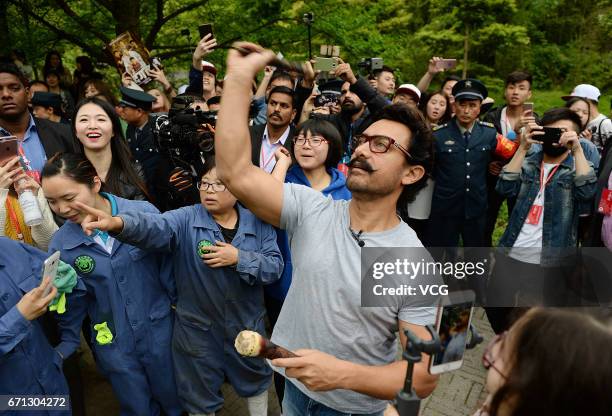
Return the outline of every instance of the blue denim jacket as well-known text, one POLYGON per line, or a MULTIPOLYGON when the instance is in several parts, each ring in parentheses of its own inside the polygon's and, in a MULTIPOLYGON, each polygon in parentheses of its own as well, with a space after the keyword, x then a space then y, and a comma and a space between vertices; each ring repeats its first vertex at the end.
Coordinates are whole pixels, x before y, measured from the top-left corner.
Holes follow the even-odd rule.
MULTIPOLYGON (((590 204, 595 194, 597 177, 590 161, 591 169, 587 175, 575 176, 574 158, 570 154, 561 164, 557 171, 545 188, 541 266, 548 266, 559 265, 563 250, 552 248, 575 247, 577 243, 577 231, 579 214, 584 211, 585 204, 590 204)), ((527 156, 523 164, 521 173, 506 172, 505 167, 501 172, 496 187, 496 191, 505 197, 517 197, 516 205, 509 220, 508 225, 500 241, 498 246, 509 248, 513 247, 540 188, 540 172, 543 155, 543 151, 537 151, 527 156)))

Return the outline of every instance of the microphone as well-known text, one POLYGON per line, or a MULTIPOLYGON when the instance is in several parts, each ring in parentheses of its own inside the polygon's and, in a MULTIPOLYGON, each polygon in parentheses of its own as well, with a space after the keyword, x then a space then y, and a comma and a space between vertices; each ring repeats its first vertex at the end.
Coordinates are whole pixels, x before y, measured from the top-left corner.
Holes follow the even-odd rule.
POLYGON ((359 247, 364 247, 365 245, 365 241, 360 238, 363 232, 363 230, 361 230, 357 233, 355 233, 349 226, 349 230, 353 239, 356 241, 359 247))

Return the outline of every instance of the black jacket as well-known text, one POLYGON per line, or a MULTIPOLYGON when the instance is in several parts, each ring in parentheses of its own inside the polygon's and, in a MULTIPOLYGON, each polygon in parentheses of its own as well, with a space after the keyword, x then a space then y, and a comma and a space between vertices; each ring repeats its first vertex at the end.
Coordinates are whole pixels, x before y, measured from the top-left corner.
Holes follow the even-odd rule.
POLYGON ((356 83, 350 86, 350 90, 358 96, 367 107, 366 111, 355 123, 355 129, 351 133, 352 115, 342 111, 338 114, 332 115, 323 115, 313 114, 312 118, 323 119, 331 122, 338 129, 343 141, 343 149, 347 149, 347 147, 350 142, 352 135, 360 134, 371 124, 375 115, 384 107, 391 104, 386 98, 378 94, 369 84, 365 78, 359 77, 356 83))
POLYGON ((52 122, 44 119, 34 118, 34 122, 37 128, 37 132, 48 160, 57 153, 79 153, 80 149, 75 138, 74 137, 70 126, 65 124, 52 122))
MULTIPOLYGON (((252 161, 255 166, 260 166, 260 155, 263 137, 264 132, 266 127, 266 123, 261 125, 257 125, 249 127, 251 139, 252 161)), ((289 135, 288 136, 284 146, 292 153, 293 145, 293 139, 296 133, 296 128, 292 125, 290 125, 289 135)))

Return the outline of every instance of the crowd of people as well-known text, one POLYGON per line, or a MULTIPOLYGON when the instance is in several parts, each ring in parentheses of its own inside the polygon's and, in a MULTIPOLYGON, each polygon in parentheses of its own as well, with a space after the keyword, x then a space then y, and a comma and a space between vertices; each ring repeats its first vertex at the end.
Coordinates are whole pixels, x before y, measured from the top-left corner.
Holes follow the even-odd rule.
MULTIPOLYGON (((79 57, 72 77, 57 51, 48 52, 40 80, 18 50, 0 64, 0 136, 17 139, 17 154, 0 157, 0 395, 70 395, 71 410, 52 410, 48 414, 85 414, 78 350, 90 347, 98 368, 111 385, 122 415, 213 415, 225 405, 220 386, 226 381, 247 403, 250 416, 268 415, 268 392, 273 382, 283 415, 379 415, 393 411, 391 401, 404 384, 407 362, 396 360, 398 345, 406 347, 405 329, 424 339, 431 338, 425 326, 435 323, 436 309, 407 296, 390 298, 387 307, 361 307, 361 252, 363 247, 443 248, 445 259, 456 259, 458 247, 497 247, 490 279, 474 289, 491 300, 486 314, 496 335, 483 356, 488 396, 478 415, 608 415, 612 403, 605 384, 612 374, 612 321, 605 307, 560 310, 568 296, 559 283, 566 261, 562 249, 593 247, 612 252, 612 121, 605 115, 599 88, 579 83, 559 108, 533 109, 533 76, 524 70, 511 71, 505 79, 504 102, 493 106, 486 86, 476 78, 446 77, 437 88, 429 88, 443 70, 434 56, 421 80, 396 86, 394 70, 386 65, 362 76, 341 58, 330 72, 314 71, 313 62, 273 67, 274 53, 251 43, 237 43, 229 51, 221 79, 221 64, 205 60, 218 44, 209 33, 196 44, 189 70, 189 83, 175 89, 160 66, 152 66, 149 75, 155 82, 139 87, 126 72, 117 86, 104 79, 88 57, 79 57), (297 356, 270 360, 241 356, 234 347, 235 336, 244 329, 256 331, 297 356), (40 276, 44 260, 58 250, 61 262, 56 279, 40 276), (33 194, 41 216, 34 224, 20 201, 24 190, 33 194), (509 217, 500 241, 493 236, 504 201, 509 217), (516 300, 535 287, 542 297, 528 306, 516 300)), ((439 377, 428 373, 428 355, 414 367, 413 388, 420 398, 433 393, 439 377)))

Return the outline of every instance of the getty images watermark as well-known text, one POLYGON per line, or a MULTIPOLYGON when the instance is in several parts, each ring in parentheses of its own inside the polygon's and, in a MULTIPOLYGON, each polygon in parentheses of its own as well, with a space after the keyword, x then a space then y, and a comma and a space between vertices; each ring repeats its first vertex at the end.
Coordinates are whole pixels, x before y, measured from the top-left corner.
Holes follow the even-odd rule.
POLYGON ((475 292, 477 305, 496 307, 531 306, 595 306, 612 305, 612 254, 606 248, 570 249, 555 249, 538 253, 543 260, 541 264, 525 263, 523 259, 533 259, 534 249, 467 248, 381 248, 363 247, 361 254, 361 304, 365 307, 435 306, 441 297, 458 290, 471 290, 475 292))

